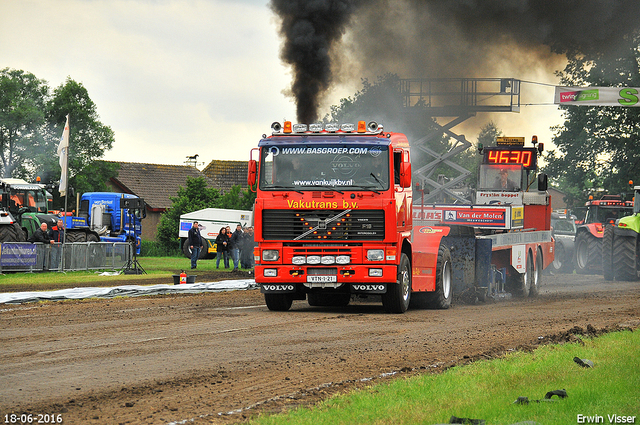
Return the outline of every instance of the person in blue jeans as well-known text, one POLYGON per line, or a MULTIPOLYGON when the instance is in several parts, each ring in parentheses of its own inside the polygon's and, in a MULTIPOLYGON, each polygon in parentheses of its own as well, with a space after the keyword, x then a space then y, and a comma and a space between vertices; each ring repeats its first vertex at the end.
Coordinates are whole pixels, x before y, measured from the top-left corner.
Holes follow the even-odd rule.
POLYGON ((201 250, 203 247, 202 240, 199 228, 199 225, 197 221, 194 221, 192 228, 188 232, 188 238, 189 244, 191 251, 191 269, 196 269, 197 265, 197 261, 199 257, 201 250))
POLYGON ((240 248, 242 241, 243 236, 242 225, 238 224, 235 232, 231 236, 229 240, 229 244, 228 244, 234 265, 233 271, 238 270, 239 261, 240 253, 239 255, 240 248))

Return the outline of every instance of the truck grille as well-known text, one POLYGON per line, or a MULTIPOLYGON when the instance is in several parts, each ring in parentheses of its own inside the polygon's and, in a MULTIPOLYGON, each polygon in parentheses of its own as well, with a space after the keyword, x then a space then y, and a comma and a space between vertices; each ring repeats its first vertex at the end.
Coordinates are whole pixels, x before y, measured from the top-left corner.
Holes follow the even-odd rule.
POLYGON ((262 218, 262 231, 264 240, 347 240, 380 241, 384 239, 385 224, 383 210, 354 210, 342 215, 343 210, 300 210, 296 211, 288 210, 264 210, 262 218), (339 215, 337 219, 331 219, 339 215))

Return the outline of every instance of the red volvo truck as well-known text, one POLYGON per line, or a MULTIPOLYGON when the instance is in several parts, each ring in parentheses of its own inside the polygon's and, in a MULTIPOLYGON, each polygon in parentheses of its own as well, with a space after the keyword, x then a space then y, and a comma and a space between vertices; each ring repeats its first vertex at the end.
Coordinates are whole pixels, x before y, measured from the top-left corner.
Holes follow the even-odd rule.
POLYGON ((542 270, 553 261, 553 243, 550 230, 550 199, 546 191, 546 178, 541 177, 536 191, 527 192, 530 172, 536 168, 537 148, 512 147, 484 149, 478 205, 414 205, 409 142, 404 134, 387 132, 378 123, 361 121, 356 125, 273 123, 271 136, 264 136, 252 151, 249 166, 248 182, 257 192, 254 210, 255 232, 255 278, 270 310, 289 311, 293 300, 307 300, 311 306, 346 306, 354 294, 380 297, 384 308, 390 313, 403 313, 411 306, 448 309, 454 296, 481 298, 503 294, 506 288, 524 296, 537 294, 542 270), (484 188, 503 169, 511 173, 512 187, 507 189, 484 188))

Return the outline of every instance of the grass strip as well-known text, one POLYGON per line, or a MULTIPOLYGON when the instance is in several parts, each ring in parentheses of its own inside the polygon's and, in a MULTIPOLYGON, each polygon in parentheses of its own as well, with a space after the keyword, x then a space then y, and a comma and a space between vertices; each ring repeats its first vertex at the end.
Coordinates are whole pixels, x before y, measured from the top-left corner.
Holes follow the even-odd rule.
POLYGON ((448 424, 451 417, 485 419, 487 425, 504 425, 533 420, 541 425, 556 425, 586 423, 640 423, 640 332, 626 330, 606 334, 596 338, 581 337, 577 343, 541 346, 532 353, 515 352, 498 359, 451 368, 440 374, 421 375, 373 386, 347 394, 335 396, 311 408, 303 407, 285 414, 257 417, 251 424, 332 424, 448 424), (565 389, 569 397, 556 401, 535 403, 525 405, 512 403, 521 395, 533 400, 543 399, 547 391, 565 389), (582 359, 591 359, 595 365, 592 369, 580 367, 572 359, 577 356, 582 359))

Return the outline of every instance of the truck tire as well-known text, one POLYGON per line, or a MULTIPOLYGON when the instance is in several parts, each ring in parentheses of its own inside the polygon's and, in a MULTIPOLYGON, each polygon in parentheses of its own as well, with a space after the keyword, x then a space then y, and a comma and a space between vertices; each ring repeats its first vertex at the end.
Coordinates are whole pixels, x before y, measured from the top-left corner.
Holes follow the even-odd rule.
POLYGON ((291 295, 287 294, 264 294, 265 298, 265 302, 267 306, 270 311, 288 311, 292 304, 293 299, 291 295))
POLYGON ((11 224, 6 224, 0 225, 0 243, 9 242, 26 242, 26 237, 25 233, 18 223, 15 222, 11 224))
POLYGON ((614 238, 613 249, 613 266, 615 279, 621 281, 634 281, 638 279, 637 268, 637 237, 629 236, 617 236, 614 238))
MULTIPOLYGON (((191 257, 191 250, 188 239, 185 239, 185 240, 182 247, 183 253, 185 257, 190 259, 191 257)), ((200 260, 204 259, 208 256, 207 255, 206 249, 207 245, 206 241, 201 237, 201 242, 204 247, 200 252, 198 258, 200 260)))
POLYGON ((602 244, 602 253, 603 275, 605 281, 614 281, 613 253, 614 231, 614 226, 609 225, 605 225, 602 244))
POLYGON ((525 269, 525 273, 520 273, 517 271, 512 272, 511 274, 507 276, 507 287, 511 293, 515 296, 524 298, 529 296, 531 280, 530 275, 530 269, 532 269, 532 262, 528 257, 527 262, 525 269))
POLYGON ((96 235, 91 233, 86 235, 86 241, 89 242, 100 242, 100 238, 96 235))
POLYGON ((405 312, 409 306, 411 295, 411 267, 410 262, 406 254, 402 253, 397 273, 397 280, 396 284, 389 284, 387 287, 387 292, 382 295, 382 300, 383 306, 387 312, 395 314, 400 314, 405 312))
POLYGON ((543 259, 542 252, 540 248, 538 248, 531 279, 529 297, 537 297, 539 293, 539 289, 542 281, 543 263, 543 259))
POLYGON ((582 231, 577 234, 575 240, 575 266, 576 272, 582 274, 597 273, 602 270, 602 241, 586 231, 582 231))
POLYGON ((436 285, 435 292, 428 294, 428 307, 434 309, 447 309, 451 306, 452 296, 451 273, 451 258, 450 251, 445 245, 440 245, 437 258, 436 277, 436 285))
POLYGON ((307 294, 308 304, 311 306, 330 306, 343 307, 348 305, 350 301, 351 295, 348 293, 325 293, 311 292, 307 294))
POLYGON ((86 242, 86 233, 81 231, 76 231, 68 230, 66 236, 65 235, 66 241, 67 242, 71 243, 82 242, 86 242))

